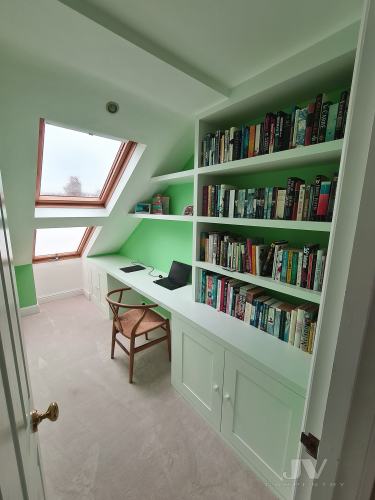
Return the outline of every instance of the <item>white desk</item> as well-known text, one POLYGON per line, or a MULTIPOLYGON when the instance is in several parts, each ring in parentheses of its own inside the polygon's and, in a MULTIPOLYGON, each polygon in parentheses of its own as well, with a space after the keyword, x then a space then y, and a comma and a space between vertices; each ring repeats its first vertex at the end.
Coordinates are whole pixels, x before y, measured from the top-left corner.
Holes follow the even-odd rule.
MULTIPOLYGON (((119 269, 132 263, 128 258, 116 255, 93 257, 87 260, 101 269, 121 283, 131 288, 140 294, 170 311, 172 315, 172 338, 173 336, 173 316, 177 315, 206 331, 225 347, 229 347, 259 369, 274 375, 279 382, 286 384, 300 395, 305 396, 310 368, 310 355, 272 336, 223 313, 218 312, 206 305, 194 302, 191 285, 172 291, 166 289, 154 283, 155 278, 148 275, 149 269, 127 274, 119 269)), ((167 275, 155 269, 154 274, 167 275)))

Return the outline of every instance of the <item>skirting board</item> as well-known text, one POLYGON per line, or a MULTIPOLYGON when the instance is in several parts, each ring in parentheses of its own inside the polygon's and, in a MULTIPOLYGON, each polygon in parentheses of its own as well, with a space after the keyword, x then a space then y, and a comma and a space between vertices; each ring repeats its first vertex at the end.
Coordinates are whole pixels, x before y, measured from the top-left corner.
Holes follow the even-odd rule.
POLYGON ((82 289, 74 289, 72 290, 65 291, 54 293, 49 295, 43 296, 38 297, 38 301, 40 304, 49 302, 51 301, 63 299, 75 296, 81 295, 84 293, 82 289))
POLYGON ((21 317, 24 317, 30 315, 36 314, 40 312, 40 309, 39 304, 35 304, 35 305, 20 308, 20 313, 21 317))

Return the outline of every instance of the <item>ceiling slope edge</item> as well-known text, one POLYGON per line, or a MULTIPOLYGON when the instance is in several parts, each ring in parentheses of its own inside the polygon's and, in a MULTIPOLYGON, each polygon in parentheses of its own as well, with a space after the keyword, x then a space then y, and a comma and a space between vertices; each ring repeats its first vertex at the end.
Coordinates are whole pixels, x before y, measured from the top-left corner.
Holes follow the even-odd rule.
POLYGON ((88 4, 81 0, 57 0, 61 3, 98 24, 118 36, 150 54, 181 72, 224 97, 228 97, 230 93, 230 89, 224 85, 198 69, 177 57, 174 54, 152 42, 129 27, 125 27, 123 24, 103 10, 88 4))

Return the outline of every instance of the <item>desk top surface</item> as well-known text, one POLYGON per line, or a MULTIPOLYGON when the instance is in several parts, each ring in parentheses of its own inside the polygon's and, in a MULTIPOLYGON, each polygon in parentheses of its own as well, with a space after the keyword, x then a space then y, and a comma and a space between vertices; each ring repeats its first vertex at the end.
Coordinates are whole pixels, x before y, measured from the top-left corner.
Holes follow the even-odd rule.
MULTIPOLYGON (((96 265, 118 281, 130 287, 137 292, 168 310, 173 314, 177 314, 183 319, 205 330, 224 346, 228 346, 240 356, 245 357, 259 369, 276 378, 300 395, 305 396, 309 376, 311 355, 304 352, 256 328, 246 324, 228 315, 218 311, 204 304, 198 303, 193 300, 192 284, 172 291, 168 290, 154 283, 157 278, 149 276, 149 269, 128 273, 123 272, 120 268, 131 264, 131 260, 127 257, 116 255, 98 257, 89 257, 88 262, 96 265)), ((161 274, 166 277, 166 273, 154 270, 153 275, 161 274)))

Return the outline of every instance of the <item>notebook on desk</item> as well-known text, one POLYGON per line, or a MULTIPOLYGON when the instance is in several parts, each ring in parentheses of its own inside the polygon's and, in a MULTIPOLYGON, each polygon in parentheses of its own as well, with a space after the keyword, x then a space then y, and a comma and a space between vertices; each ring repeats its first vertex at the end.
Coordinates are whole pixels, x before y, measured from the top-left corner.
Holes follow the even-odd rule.
POLYGON ((153 282, 159 285, 170 290, 174 290, 181 287, 185 286, 188 282, 191 271, 191 266, 177 261, 173 261, 169 272, 168 277, 162 278, 153 282))

